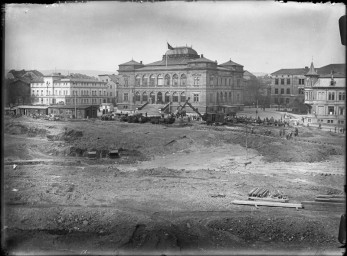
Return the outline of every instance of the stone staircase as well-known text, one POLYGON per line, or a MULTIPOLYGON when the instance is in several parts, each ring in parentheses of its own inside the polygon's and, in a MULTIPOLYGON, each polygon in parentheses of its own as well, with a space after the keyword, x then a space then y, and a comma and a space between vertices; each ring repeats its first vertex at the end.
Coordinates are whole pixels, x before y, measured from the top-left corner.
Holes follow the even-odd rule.
POLYGON ((145 117, 146 112, 147 114, 147 116, 160 116, 161 114, 160 109, 165 107, 165 105, 161 104, 147 104, 140 110, 138 110, 138 113, 142 113, 145 117))

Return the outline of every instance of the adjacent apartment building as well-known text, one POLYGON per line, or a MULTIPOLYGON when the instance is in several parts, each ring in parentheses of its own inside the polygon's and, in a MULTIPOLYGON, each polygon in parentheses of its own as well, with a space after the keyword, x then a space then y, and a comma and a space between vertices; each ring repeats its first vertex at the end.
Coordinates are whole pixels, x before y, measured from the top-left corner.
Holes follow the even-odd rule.
POLYGON ((281 69, 271 74, 272 79, 271 84, 271 104, 278 105, 285 107, 289 107, 293 105, 294 101, 303 102, 304 100, 304 95, 305 75, 309 70, 308 66, 304 68, 286 69, 281 69))
MULTIPOLYGON (((133 60, 119 65, 118 75, 119 81, 118 90, 118 110, 142 108, 148 104, 160 106, 170 105, 172 112, 189 98, 189 102, 202 113, 209 112, 222 112, 235 111, 239 109, 243 109, 244 92, 243 71, 243 66, 230 60, 222 64, 218 64, 217 61, 213 61, 206 58, 202 55, 198 55, 196 51, 190 47, 170 47, 159 61, 144 65, 142 61, 138 62, 133 60)), ((192 111, 189 107, 186 112, 192 111)))
POLYGON ((54 104, 71 105, 77 104, 80 105, 98 105, 102 103, 110 103, 114 100, 115 94, 115 89, 110 86, 107 82, 97 80, 87 79, 70 78, 63 76, 59 73, 53 73, 52 75, 44 76, 42 80, 35 81, 31 82, 30 86, 32 101, 33 105, 50 105, 54 104))
POLYGON ((319 75, 319 70, 315 70, 312 62, 309 72, 306 74, 305 93, 305 103, 308 107, 308 114, 305 118, 305 123, 321 126, 329 127, 333 130, 339 132, 344 132, 345 128, 346 102, 346 83, 345 64, 339 64, 331 65, 327 68, 321 70, 319 75), (323 74, 328 72, 330 68, 330 74, 323 74))

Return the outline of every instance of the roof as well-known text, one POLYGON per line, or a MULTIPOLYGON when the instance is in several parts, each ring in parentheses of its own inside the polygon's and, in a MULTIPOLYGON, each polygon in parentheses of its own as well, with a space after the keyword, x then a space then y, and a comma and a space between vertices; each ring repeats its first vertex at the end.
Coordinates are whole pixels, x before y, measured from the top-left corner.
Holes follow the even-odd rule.
POLYGON ((101 83, 105 83, 105 82, 94 79, 90 79, 76 78, 65 78, 58 80, 54 80, 54 82, 64 82, 68 81, 75 82, 86 82, 101 83))
POLYGON ((315 71, 314 66, 312 61, 311 64, 310 69, 306 75, 309 76, 318 76, 318 73, 315 71))
MULTIPOLYGON (((316 72, 320 75, 332 74, 331 73, 332 70, 339 73, 344 74, 346 73, 345 70, 346 67, 345 64, 330 64, 317 69, 316 68, 316 72)), ((281 69, 273 73, 270 74, 272 75, 304 75, 308 73, 310 69, 306 68, 293 68, 291 69, 281 69)))
POLYGON ((198 55, 196 51, 190 47, 184 46, 180 47, 174 47, 174 49, 166 51, 166 55, 185 55, 189 54, 194 55, 198 55))
POLYGON ((146 66, 158 66, 175 65, 187 65, 188 61, 193 60, 192 58, 187 58, 181 58, 177 59, 173 58, 174 59, 168 58, 166 62, 166 59, 161 59, 163 60, 158 61, 145 65, 146 66))
MULTIPOLYGON (((333 77, 336 78, 346 78, 346 74, 344 73, 337 73, 333 72, 333 77)), ((320 78, 331 78, 332 76, 331 72, 330 74, 328 74, 320 75, 320 78)))
POLYGON ((76 106, 76 109, 85 109, 93 106, 95 107, 99 107, 99 105, 75 105, 77 106, 73 105, 51 105, 47 107, 49 108, 53 108, 68 109, 75 109, 76 106))
POLYGON ((255 77, 257 77, 255 75, 246 70, 245 70, 243 74, 244 76, 255 77))
POLYGON ((22 106, 18 106, 18 108, 25 109, 47 109, 48 107, 49 106, 35 105, 20 105, 22 106))
POLYGON ((200 57, 202 58, 199 58, 188 61, 188 63, 195 63, 200 62, 215 63, 215 64, 217 63, 204 57, 200 57))
POLYGON ((331 64, 324 66, 318 69, 318 73, 321 75, 330 74, 332 70, 333 72, 334 70, 334 75, 335 77, 335 72, 337 73, 346 74, 346 65, 344 64, 331 64))
POLYGON ((30 82, 32 83, 43 83, 44 82, 43 78, 38 78, 40 79, 35 79, 30 82))
POLYGON ((219 65, 222 66, 242 66, 243 68, 243 66, 239 64, 232 61, 231 62, 231 58, 230 60, 222 64, 219 65))
POLYGON ((331 79, 330 77, 325 77, 327 78, 322 78, 318 79, 318 80, 314 85, 314 87, 330 87, 335 88, 337 87, 342 88, 340 87, 345 88, 346 86, 346 79, 342 78, 334 78, 335 84, 336 85, 332 86, 330 85, 331 79))
POLYGON ((303 75, 307 74, 308 70, 308 67, 307 69, 303 68, 294 68, 292 69, 281 69, 273 73, 270 74, 273 75, 303 75))
POLYGON ((129 61, 125 63, 118 65, 120 66, 123 65, 121 66, 135 65, 144 65, 140 63, 133 60, 132 60, 130 61, 129 61))

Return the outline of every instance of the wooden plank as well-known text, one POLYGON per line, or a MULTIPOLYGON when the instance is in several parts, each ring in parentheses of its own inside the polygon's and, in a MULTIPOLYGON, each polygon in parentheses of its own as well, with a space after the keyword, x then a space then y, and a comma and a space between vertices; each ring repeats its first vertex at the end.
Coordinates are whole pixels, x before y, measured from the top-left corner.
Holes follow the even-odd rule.
POLYGON ((231 203, 235 204, 246 205, 263 206, 278 207, 295 208, 302 208, 302 204, 283 203, 279 202, 274 202, 258 201, 240 200, 235 200, 231 203))
POLYGON ((343 203, 325 202, 307 201, 306 201, 301 202, 301 203, 304 209, 310 210, 327 211, 333 211, 344 212, 345 210, 345 204, 343 203))
POLYGON ((263 201, 277 202, 281 202, 285 203, 289 201, 288 199, 284 199, 272 198, 266 198, 252 197, 248 197, 248 200, 263 201))
POLYGON ((318 195, 315 197, 320 198, 343 198, 347 197, 343 194, 339 195, 335 194, 337 195, 318 195))
POLYGON ((330 202, 341 203, 345 203, 346 200, 343 198, 315 198, 315 201, 320 202, 330 202))

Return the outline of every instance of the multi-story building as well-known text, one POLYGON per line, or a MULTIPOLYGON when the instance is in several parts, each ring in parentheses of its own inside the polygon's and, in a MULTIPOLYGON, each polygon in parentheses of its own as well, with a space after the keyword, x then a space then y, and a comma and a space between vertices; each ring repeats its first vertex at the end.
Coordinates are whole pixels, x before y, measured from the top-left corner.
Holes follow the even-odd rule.
MULTIPOLYGON (((195 50, 190 47, 177 47, 169 50, 163 55, 162 59, 153 63, 145 65, 141 62, 137 62, 133 60, 119 65, 118 75, 119 79, 118 94, 118 109, 133 109, 140 108, 148 104, 170 105, 171 111, 183 104, 190 97, 190 103, 202 113, 208 112, 233 111, 243 108, 243 92, 244 88, 243 77, 243 66, 230 60, 222 64, 218 65, 217 61, 212 61, 204 57, 203 55, 199 56, 195 50)), ((187 113, 193 110, 187 109, 187 113)))
POLYGON ((259 94, 260 84, 256 76, 249 72, 250 71, 245 70, 243 75, 244 81, 244 104, 247 105, 251 105, 256 106, 259 104, 259 100, 258 98, 259 94))
POLYGON ((110 89, 110 95, 112 98, 111 103, 115 104, 116 102, 117 104, 117 92, 118 76, 114 74, 104 74, 102 75, 98 75, 100 81, 106 82, 106 84, 110 89))
POLYGON ((71 78, 62 76, 59 72, 43 77, 43 80, 33 81, 30 85, 31 95, 34 105, 51 105, 55 104, 72 105, 78 104, 79 105, 98 105, 102 103, 110 103, 114 97, 114 88, 112 88, 105 82, 96 80, 88 79, 71 78))
POLYGON ((281 69, 271 74, 272 78, 271 85, 271 104, 279 105, 285 107, 293 106, 295 100, 302 103, 304 100, 304 96, 305 74, 309 71, 308 66, 304 68, 286 69, 281 69))
MULTIPOLYGON (((341 65, 335 66, 336 70, 331 69, 330 74, 319 74, 314 68, 313 62, 309 71, 306 75, 305 92, 305 102, 308 106, 308 115, 304 118, 305 123, 321 126, 329 127, 335 130, 335 126, 338 132, 344 131, 345 127, 345 122, 346 106, 345 102, 346 98, 346 75, 341 65)), ((335 68, 333 65, 327 65, 331 68, 335 68)), ((325 71, 321 69, 321 72, 327 72, 327 68, 325 71)))

